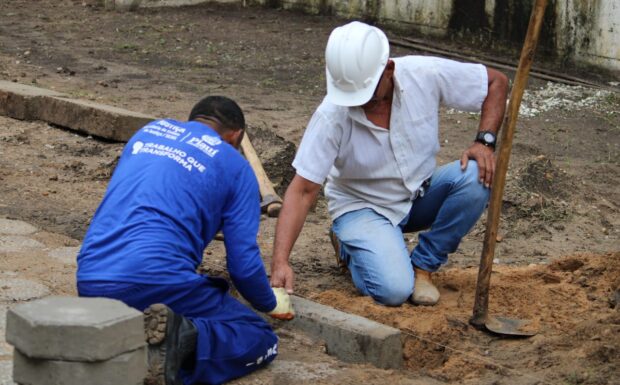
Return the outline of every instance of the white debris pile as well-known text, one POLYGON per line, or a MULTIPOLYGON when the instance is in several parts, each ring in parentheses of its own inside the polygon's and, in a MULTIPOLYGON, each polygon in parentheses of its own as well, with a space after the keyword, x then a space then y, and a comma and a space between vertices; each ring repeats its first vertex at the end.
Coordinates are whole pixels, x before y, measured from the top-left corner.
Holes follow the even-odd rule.
POLYGON ((572 110, 597 107, 600 103, 611 95, 612 91, 601 90, 580 86, 574 86, 558 83, 548 82, 545 87, 531 91, 525 91, 520 108, 519 115, 526 117, 533 117, 543 112, 556 109, 563 110, 572 110))
MULTIPOLYGON (((525 91, 521 102, 519 113, 519 117, 533 117, 550 110, 575 110, 601 107, 603 101, 611 96, 614 92, 581 86, 574 86, 557 83, 549 82, 543 87, 536 90, 525 91)), ((462 113, 455 109, 448 109, 446 114, 462 113)), ((471 115, 480 115, 477 113, 468 113, 471 115)))

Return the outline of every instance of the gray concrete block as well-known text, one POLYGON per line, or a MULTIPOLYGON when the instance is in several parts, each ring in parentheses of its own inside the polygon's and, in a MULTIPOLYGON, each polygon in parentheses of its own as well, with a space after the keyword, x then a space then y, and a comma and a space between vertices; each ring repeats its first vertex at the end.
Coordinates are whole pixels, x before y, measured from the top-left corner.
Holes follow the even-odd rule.
POLYGON ((0 218, 0 234, 11 235, 27 235, 35 233, 37 230, 37 228, 25 222, 17 220, 12 220, 4 218, 0 218))
POLYGON ((22 353, 32 358, 75 361, 102 361, 126 352, 145 346, 143 314, 119 301, 103 298, 48 297, 38 300, 18 305, 7 311, 7 341, 22 353))
POLYGON ((147 348, 143 347, 136 350, 122 354, 105 361, 91 362, 82 362, 36 359, 30 358, 15 349, 13 365, 13 380, 22 385, 133 385, 142 384, 147 372, 147 348))
POLYGON ((49 295, 50 292, 48 287, 37 282, 29 280, 16 278, 8 278, 0 277, 0 301, 24 301, 43 297, 49 295))
POLYGON ((370 363, 380 368, 401 368, 403 363, 403 356, 400 330, 370 320, 356 315, 349 314, 321 304, 298 297, 292 296, 293 305, 296 313, 295 319, 284 323, 285 327, 290 327, 298 329, 314 337, 325 341, 328 353, 334 355, 345 362, 362 363, 370 363))
POLYGON ((36 115, 38 119, 91 135, 117 141, 126 141, 140 128, 156 118, 127 110, 94 102, 58 97, 46 97, 45 102, 39 105, 36 115))
POLYGON ((62 96, 62 94, 57 92, 40 88, 17 83, 0 80, 0 115, 22 120, 33 120, 37 119, 37 112, 38 106, 42 101, 43 97, 62 96))

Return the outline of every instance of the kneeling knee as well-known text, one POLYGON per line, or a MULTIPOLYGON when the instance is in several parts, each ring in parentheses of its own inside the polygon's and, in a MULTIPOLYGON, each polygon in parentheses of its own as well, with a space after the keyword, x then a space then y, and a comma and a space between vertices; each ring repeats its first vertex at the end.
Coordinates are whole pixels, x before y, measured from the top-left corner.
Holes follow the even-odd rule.
POLYGON ((387 306, 398 306, 406 302, 409 297, 412 293, 413 289, 413 285, 404 284, 402 285, 390 284, 380 288, 373 293, 371 293, 371 297, 380 304, 387 306))

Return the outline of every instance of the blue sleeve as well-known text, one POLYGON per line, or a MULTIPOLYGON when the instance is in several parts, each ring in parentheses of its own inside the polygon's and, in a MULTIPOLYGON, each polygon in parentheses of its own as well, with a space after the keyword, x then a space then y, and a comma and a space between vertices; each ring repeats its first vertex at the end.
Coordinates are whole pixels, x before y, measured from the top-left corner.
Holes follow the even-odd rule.
POLYGON ((227 255, 227 265, 230 276, 235 286, 244 298, 250 302, 255 309, 264 312, 272 311, 276 305, 276 300, 268 280, 260 254, 260 250, 257 243, 260 215, 260 197, 257 180, 249 165, 245 163, 236 178, 232 181, 231 192, 224 207, 222 229, 227 255))

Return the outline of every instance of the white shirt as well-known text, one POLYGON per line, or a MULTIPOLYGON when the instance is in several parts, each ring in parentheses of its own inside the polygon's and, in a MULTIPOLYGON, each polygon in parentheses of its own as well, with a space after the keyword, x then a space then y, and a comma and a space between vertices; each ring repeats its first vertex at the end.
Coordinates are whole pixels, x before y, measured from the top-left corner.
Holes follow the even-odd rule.
POLYGON ((479 64, 468 64, 440 58, 420 56, 395 57, 394 92, 389 130, 377 126, 368 120, 362 108, 337 106, 324 99, 313 115, 305 132, 293 163, 298 175, 320 185, 327 179, 325 194, 328 199, 328 209, 333 220, 345 213, 364 208, 370 208, 389 219, 395 225, 401 222, 411 209, 412 201, 422 183, 431 176, 436 166, 435 157, 439 149, 438 125, 440 104, 466 111, 479 111, 487 95, 488 81, 486 68, 479 64))

